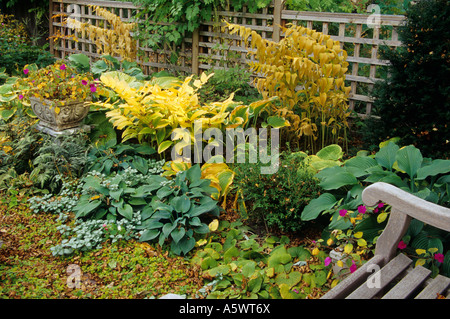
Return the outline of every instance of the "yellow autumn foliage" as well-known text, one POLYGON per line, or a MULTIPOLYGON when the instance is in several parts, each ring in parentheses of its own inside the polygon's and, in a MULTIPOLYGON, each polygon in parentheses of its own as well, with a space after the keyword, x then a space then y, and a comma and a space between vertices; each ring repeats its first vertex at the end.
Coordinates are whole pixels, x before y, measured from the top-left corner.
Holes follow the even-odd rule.
POLYGON ((262 38, 257 32, 243 26, 225 23, 231 34, 237 33, 246 43, 254 60, 248 64, 254 73, 259 75, 255 81, 256 87, 264 98, 276 96, 280 99, 280 105, 273 105, 274 114, 286 118, 292 124, 286 128, 291 135, 290 139, 296 139, 297 144, 302 137, 306 137, 305 144, 309 144, 309 149, 314 153, 317 139, 321 148, 329 144, 341 142, 345 130, 348 126, 347 118, 350 114, 348 107, 348 100, 350 88, 345 86, 345 74, 348 68, 347 55, 346 51, 341 49, 339 42, 334 40, 328 35, 300 26, 291 25, 287 28, 282 27, 284 37, 278 42, 262 38))
POLYGON ((93 8, 93 12, 105 19, 106 28, 93 25, 89 23, 83 23, 80 21, 70 18, 65 19, 66 24, 82 34, 83 39, 87 35, 92 42, 96 45, 97 53, 103 55, 119 56, 128 61, 135 61, 137 56, 137 45, 136 40, 131 37, 131 32, 136 25, 136 23, 126 23, 121 20, 121 18, 106 9, 97 6, 89 5, 93 8))

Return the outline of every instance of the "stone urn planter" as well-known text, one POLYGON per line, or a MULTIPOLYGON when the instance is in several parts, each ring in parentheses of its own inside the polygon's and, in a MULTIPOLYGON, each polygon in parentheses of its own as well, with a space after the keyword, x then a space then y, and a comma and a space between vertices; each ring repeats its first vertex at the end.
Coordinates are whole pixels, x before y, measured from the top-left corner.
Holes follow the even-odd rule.
POLYGON ((81 123, 88 113, 90 108, 89 104, 84 101, 77 101, 69 102, 64 105, 57 105, 52 101, 46 99, 42 100, 34 97, 30 97, 31 108, 40 121, 37 125, 47 128, 56 132, 60 132, 65 130, 79 128, 81 123), (59 112, 56 112, 56 106, 59 108, 59 112))

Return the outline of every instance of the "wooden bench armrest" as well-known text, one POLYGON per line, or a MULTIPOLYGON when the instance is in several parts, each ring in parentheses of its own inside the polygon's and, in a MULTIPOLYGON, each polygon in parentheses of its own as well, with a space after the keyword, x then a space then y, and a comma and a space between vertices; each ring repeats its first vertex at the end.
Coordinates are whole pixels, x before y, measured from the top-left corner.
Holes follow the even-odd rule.
POLYGON ((384 264, 393 258, 400 240, 408 229, 411 217, 438 228, 450 232, 450 209, 424 200, 397 187, 383 182, 377 182, 365 188, 362 194, 363 202, 368 206, 373 206, 380 202, 386 203, 392 207, 390 216, 386 227, 378 239, 376 244, 375 255, 381 255, 384 259, 384 264))
POLYGON ((450 209, 424 200, 397 187, 383 182, 377 182, 365 188, 362 195, 363 202, 369 206, 373 206, 381 201, 395 208, 395 211, 408 215, 425 223, 450 232, 450 209))

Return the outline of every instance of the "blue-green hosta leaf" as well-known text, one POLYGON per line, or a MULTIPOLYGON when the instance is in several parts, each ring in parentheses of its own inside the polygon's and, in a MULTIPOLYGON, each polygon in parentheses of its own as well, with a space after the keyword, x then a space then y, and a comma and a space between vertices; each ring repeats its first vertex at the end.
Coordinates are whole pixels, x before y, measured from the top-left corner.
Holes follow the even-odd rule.
POLYGON ((133 209, 130 204, 126 204, 122 206, 119 206, 117 209, 118 213, 127 219, 131 221, 133 217, 133 209))
POLYGON ((321 178, 322 180, 319 184, 319 186, 326 190, 331 190, 338 189, 341 187, 345 186, 358 184, 358 180, 353 174, 346 170, 346 168, 339 166, 334 167, 326 168, 316 175, 321 174, 321 178), (325 170, 328 173, 325 176, 325 170))
POLYGON ((422 167, 417 171, 417 175, 416 179, 418 180, 422 180, 430 176, 435 176, 440 174, 444 174, 450 172, 450 160, 446 160, 438 159, 437 160, 433 160, 431 164, 422 167))
POLYGON ((419 149, 411 145, 399 149, 396 156, 399 169, 405 171, 412 179, 421 167, 423 161, 423 157, 419 149))
POLYGON ((304 209, 301 215, 301 219, 304 221, 313 220, 317 218, 320 214, 320 213, 324 211, 332 208, 337 202, 336 198, 332 194, 328 193, 324 193, 317 198, 312 200, 304 209))
POLYGON ((145 230, 142 234, 139 239, 139 241, 143 242, 146 241, 150 241, 154 239, 160 235, 160 231, 156 229, 151 229, 149 230, 145 230))
POLYGON ((177 243, 184 237, 186 232, 184 228, 182 227, 181 227, 173 230, 170 234, 173 239, 175 243, 177 243))
POLYGON ((389 142, 387 145, 381 148, 380 149, 375 156, 375 160, 382 166, 391 171, 396 160, 396 156, 399 149, 399 146, 392 142, 389 142))

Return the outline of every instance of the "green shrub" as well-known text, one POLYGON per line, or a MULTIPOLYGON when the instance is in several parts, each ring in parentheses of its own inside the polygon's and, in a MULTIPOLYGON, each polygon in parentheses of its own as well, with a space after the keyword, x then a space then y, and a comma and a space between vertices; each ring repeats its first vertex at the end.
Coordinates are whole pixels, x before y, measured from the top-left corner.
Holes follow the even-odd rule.
POLYGON ((379 116, 379 120, 373 119, 367 123, 368 127, 363 132, 367 144, 377 144, 384 139, 400 136, 402 145, 413 144, 429 156, 436 158, 447 158, 450 154, 450 98, 450 41, 450 2, 443 0, 432 0, 430 1, 418 1, 416 5, 411 5, 406 13, 407 20, 405 25, 399 27, 399 39, 405 44, 395 49, 384 49, 382 55, 384 59, 390 60, 389 77, 384 81, 380 81, 375 87, 373 94, 375 98, 374 109, 379 116))
POLYGON ((249 210, 248 214, 250 221, 263 222, 270 228, 273 228, 288 232, 291 231, 295 232, 301 230, 305 223, 301 221, 300 217, 303 209, 311 200, 319 196, 320 189, 317 179, 313 177, 313 174, 306 169, 307 166, 302 157, 292 156, 285 156, 282 160, 278 171, 274 174, 261 174, 261 167, 260 163, 255 164, 249 163, 239 164, 236 169, 235 183, 240 191, 249 210))
POLYGON ((54 62, 55 58, 47 51, 41 47, 32 45, 27 35, 25 25, 16 20, 12 15, 4 15, 0 14, 0 22, 1 26, 0 31, 0 68, 5 68, 7 74, 21 74, 23 67, 28 64, 33 63, 37 64, 40 67, 44 67, 54 62))

